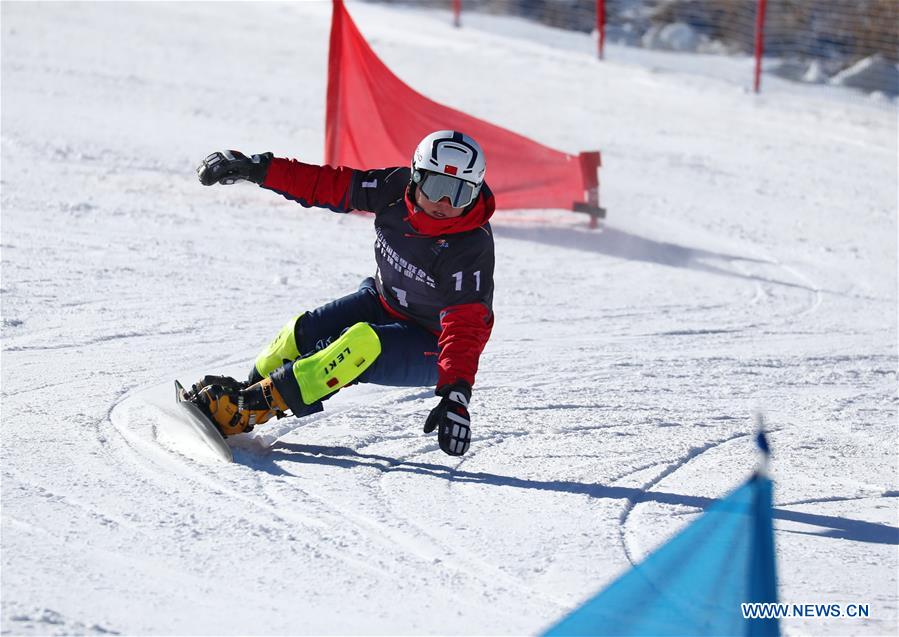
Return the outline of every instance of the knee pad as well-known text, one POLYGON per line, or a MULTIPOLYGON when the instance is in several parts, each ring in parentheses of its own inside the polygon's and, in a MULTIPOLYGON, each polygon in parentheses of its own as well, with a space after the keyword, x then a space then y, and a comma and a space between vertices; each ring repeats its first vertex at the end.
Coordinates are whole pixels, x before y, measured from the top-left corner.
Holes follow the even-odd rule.
POLYGON ((260 379, 269 377, 272 371, 288 362, 299 358, 300 354, 296 340, 296 328, 303 315, 302 313, 288 321, 274 339, 256 358, 254 368, 260 379))
POLYGON ((325 348, 309 356, 295 361, 293 365, 293 373, 300 390, 302 400, 306 405, 310 405, 356 380, 377 358, 381 352, 380 338, 368 323, 356 323, 325 348))

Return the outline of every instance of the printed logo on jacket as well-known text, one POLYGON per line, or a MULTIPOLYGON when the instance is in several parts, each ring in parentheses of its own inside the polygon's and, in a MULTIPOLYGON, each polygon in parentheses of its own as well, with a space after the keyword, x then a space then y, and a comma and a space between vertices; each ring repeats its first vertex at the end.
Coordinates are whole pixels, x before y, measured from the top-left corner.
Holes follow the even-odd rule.
POLYGON ((387 242, 380 227, 376 227, 376 242, 375 246, 387 264, 391 266, 405 277, 414 281, 425 284, 432 288, 436 288, 436 283, 432 277, 428 275, 423 269, 401 257, 387 242))

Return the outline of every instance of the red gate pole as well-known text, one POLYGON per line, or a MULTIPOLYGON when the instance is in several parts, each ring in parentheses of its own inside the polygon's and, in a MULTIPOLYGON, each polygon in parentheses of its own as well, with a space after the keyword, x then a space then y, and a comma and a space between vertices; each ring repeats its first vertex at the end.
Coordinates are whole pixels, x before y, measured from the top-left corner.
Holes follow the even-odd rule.
POLYGON ((452 4, 454 19, 454 26, 458 28, 461 26, 461 0, 453 0, 452 4))
POLYGON ((604 57, 604 51, 605 29, 606 21, 605 0, 596 0, 596 25, 598 36, 598 57, 601 61, 604 57))
POLYGON ((598 219, 606 217, 606 210, 600 206, 599 193, 599 178, 598 171, 601 166, 601 154, 597 151, 587 151, 579 153, 578 157, 584 188, 585 201, 573 203, 572 210, 590 215, 589 228, 594 229, 599 228, 598 219))
POLYGON ((758 0, 755 29, 755 60, 754 83, 754 92, 759 94, 760 88, 761 64, 764 50, 764 33, 765 17, 767 0, 758 0))

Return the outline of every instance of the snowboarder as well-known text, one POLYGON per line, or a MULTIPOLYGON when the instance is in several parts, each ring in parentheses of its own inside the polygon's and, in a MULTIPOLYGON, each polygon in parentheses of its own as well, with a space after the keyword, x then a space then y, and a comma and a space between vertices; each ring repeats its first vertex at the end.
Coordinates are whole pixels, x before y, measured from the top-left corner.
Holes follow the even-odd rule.
POLYGON ((225 437, 242 433, 274 417, 283 417, 289 409, 296 418, 322 410, 322 402, 344 386, 359 382, 396 386, 434 386, 441 402, 429 412, 423 432, 437 431, 440 448, 449 455, 463 455, 469 447, 471 434, 468 408, 480 356, 492 330, 494 244, 489 220, 495 209, 494 197, 484 181, 486 165, 483 151, 474 139, 459 132, 446 130, 428 134, 415 150, 411 166, 368 170, 312 165, 266 153, 248 156, 234 150, 212 153, 196 170, 203 186, 249 181, 308 207, 323 207, 342 214, 354 210, 374 212, 376 274, 363 280, 357 291, 290 319, 273 341, 259 353, 247 383, 221 376, 206 376, 185 395, 207 413, 225 437))

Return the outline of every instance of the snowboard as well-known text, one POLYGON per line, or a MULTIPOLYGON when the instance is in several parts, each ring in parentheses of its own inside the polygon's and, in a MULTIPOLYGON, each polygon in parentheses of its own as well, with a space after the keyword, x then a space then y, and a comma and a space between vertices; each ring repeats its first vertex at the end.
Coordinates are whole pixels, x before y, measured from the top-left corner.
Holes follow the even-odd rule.
POLYGON ((207 415, 196 405, 185 397, 186 392, 178 380, 175 380, 176 398, 177 403, 181 406, 186 416, 186 422, 199 437, 218 455, 227 462, 233 462, 233 457, 231 449, 220 432, 207 415))

